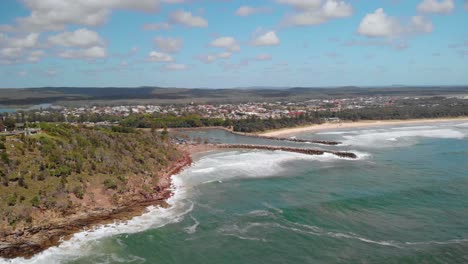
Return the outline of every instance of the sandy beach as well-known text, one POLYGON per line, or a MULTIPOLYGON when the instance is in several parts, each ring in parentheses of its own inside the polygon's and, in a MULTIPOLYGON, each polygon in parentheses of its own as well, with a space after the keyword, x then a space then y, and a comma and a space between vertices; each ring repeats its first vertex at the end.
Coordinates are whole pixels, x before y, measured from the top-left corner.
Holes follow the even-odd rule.
POLYGON ((380 126, 403 125, 417 124, 436 123, 440 122, 463 121, 468 121, 468 117, 461 117, 457 118, 449 118, 427 119, 421 119, 399 120, 370 120, 354 122, 327 123, 315 125, 301 127, 289 128, 267 131, 258 134, 258 135, 265 136, 273 137, 286 136, 306 132, 314 132, 326 130, 333 130, 355 128, 371 127, 380 126))

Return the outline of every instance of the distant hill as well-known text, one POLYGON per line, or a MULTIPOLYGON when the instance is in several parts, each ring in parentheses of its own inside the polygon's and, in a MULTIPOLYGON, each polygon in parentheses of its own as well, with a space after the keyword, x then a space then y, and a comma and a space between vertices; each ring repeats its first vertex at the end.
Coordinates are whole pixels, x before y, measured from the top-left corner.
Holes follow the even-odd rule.
POLYGON ((301 101, 309 99, 336 98, 363 96, 427 96, 468 94, 468 86, 399 87, 394 86, 386 87, 361 87, 347 86, 349 87, 325 88, 315 88, 303 87, 281 88, 276 87, 272 88, 264 87, 220 89, 210 89, 202 88, 198 89, 176 88, 146 87, 124 88, 109 87, 105 88, 81 87, 51 87, 16 89, 0 89, 0 105, 11 106, 28 106, 47 103, 66 105, 82 105, 91 104, 95 105, 130 104, 177 104, 194 102, 199 103, 235 103, 253 101, 275 101, 280 100, 301 101))

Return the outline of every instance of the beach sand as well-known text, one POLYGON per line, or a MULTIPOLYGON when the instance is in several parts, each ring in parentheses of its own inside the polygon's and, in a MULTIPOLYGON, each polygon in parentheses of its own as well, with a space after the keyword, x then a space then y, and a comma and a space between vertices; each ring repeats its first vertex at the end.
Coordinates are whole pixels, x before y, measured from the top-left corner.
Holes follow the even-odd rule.
POLYGON ((302 127, 288 128, 283 129, 266 131, 257 134, 263 136, 276 137, 287 136, 300 133, 307 132, 314 132, 326 130, 333 130, 353 128, 371 127, 378 126, 404 125, 415 124, 437 123, 440 122, 463 121, 468 121, 468 117, 462 117, 458 118, 449 118, 427 119, 420 119, 398 120, 370 120, 354 122, 327 123, 322 123, 324 124, 306 126, 302 127))

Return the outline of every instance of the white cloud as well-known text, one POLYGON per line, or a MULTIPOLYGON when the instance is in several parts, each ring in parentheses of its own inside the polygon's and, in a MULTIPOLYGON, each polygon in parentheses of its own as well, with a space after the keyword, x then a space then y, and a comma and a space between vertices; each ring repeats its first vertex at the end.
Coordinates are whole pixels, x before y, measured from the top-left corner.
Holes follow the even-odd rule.
POLYGON ((174 12, 170 14, 169 19, 171 23, 184 25, 190 27, 206 27, 208 26, 208 22, 203 17, 197 16, 192 15, 192 13, 184 11, 179 10, 174 12))
POLYGON ((235 13, 238 16, 248 16, 256 14, 268 12, 269 10, 268 8, 262 7, 261 7, 242 6, 238 8, 235 13))
POLYGON ((232 54, 231 52, 223 52, 221 53, 220 53, 216 55, 218 58, 225 59, 229 58, 233 55, 232 54))
POLYGON ((454 0, 423 0, 417 7, 417 11, 424 13, 435 13, 446 14, 451 12, 455 7, 455 5, 454 0))
POLYGON ((67 59, 93 59, 104 58, 107 56, 107 52, 105 48, 98 46, 83 49, 67 50, 59 54, 59 57, 67 59))
POLYGON ((252 45, 259 46, 272 46, 280 44, 280 40, 276 34, 276 32, 274 31, 269 31, 256 37, 252 40, 252 45))
POLYGON ((304 9, 315 9, 321 6, 322 0, 277 0, 277 3, 290 5, 297 9, 303 10, 304 9))
POLYGON ((377 39, 373 39, 371 40, 368 39, 364 40, 352 40, 344 43, 345 46, 355 46, 370 47, 374 46, 376 47, 380 47, 378 46, 384 47, 384 46, 393 48, 397 50, 403 50, 407 48, 408 46, 406 42, 406 41, 401 40, 397 39, 383 39, 385 40, 377 39))
POLYGON ((233 53, 229 52, 220 52, 222 53, 214 54, 210 54, 200 55, 196 56, 196 60, 197 59, 204 63, 208 64, 213 62, 219 59, 227 59, 231 57, 233 53))
POLYGON ((175 53, 179 51, 182 47, 184 42, 182 38, 173 38, 167 37, 169 38, 160 37, 156 37, 154 40, 155 44, 158 46, 161 51, 169 53, 175 53))
POLYGON ((99 46, 104 44, 104 42, 97 32, 93 31, 83 28, 76 30, 72 32, 64 32, 60 34, 49 37, 48 40, 52 45, 68 47, 84 47, 99 46))
POLYGON ((240 46, 237 42, 235 38, 227 36, 225 37, 221 37, 214 40, 209 44, 213 47, 221 48, 225 49, 230 52, 235 52, 240 50, 240 46))
POLYGON ((339 1, 327 0, 325 4, 323 5, 322 10, 323 14, 328 18, 337 18, 348 17, 352 15, 353 11, 353 9, 350 4, 348 4, 343 1, 339 1))
POLYGON ((150 30, 154 31, 163 30, 168 30, 172 27, 171 26, 169 23, 165 22, 161 22, 159 23, 152 23, 144 24, 142 28, 145 30, 150 30))
POLYGON ((153 51, 149 53, 149 61, 156 62, 172 62, 174 59, 169 55, 164 53, 153 51))
MULTIPOLYGON (((28 50, 34 48, 38 46, 39 34, 37 33, 31 33, 21 37, 10 37, 0 33, 0 60, 4 63, 10 64, 11 63, 24 61, 28 50)), ((36 59, 30 62, 33 62, 37 61, 41 58, 38 56, 32 56, 36 59)))
POLYGON ((407 33, 411 34, 424 33, 429 33, 433 31, 433 27, 432 22, 428 21, 425 17, 421 16, 414 16, 411 18, 410 25, 408 28, 409 31, 407 33))
POLYGON ((38 43, 39 35, 38 33, 31 33, 23 37, 19 37, 13 38, 7 36, 0 33, 0 47, 4 46, 8 46, 21 49, 31 48, 35 47, 38 43))
POLYGON ((260 54, 256 56, 255 59, 259 61, 267 61, 272 59, 272 56, 269 54, 260 54))
POLYGON ((170 63, 172 64, 167 64, 164 68, 164 69, 172 71, 178 71, 185 70, 187 69, 187 65, 183 64, 170 63))
POLYGON ((22 56, 22 49, 18 48, 17 48, 7 47, 9 48, 4 48, 0 49, 0 58, 5 59, 11 60, 13 59, 17 59, 22 56))
POLYGON ((353 14, 353 10, 352 6, 344 1, 338 0, 326 0, 325 2, 313 0, 306 1, 294 0, 278 0, 277 2, 290 5, 294 7, 296 11, 295 13, 289 14, 286 17, 283 22, 283 24, 293 26, 300 26, 315 25, 324 23, 332 19, 343 18, 351 16, 353 14))
POLYGON ((210 63, 211 63, 217 60, 219 58, 215 55, 209 54, 205 55, 197 55, 196 58, 201 61, 207 64, 210 63))
POLYGON ((367 14, 361 22, 358 29, 358 33, 362 35, 373 37, 388 37, 396 35, 400 33, 401 27, 398 20, 394 18, 387 15, 382 8, 378 8, 374 13, 367 14))
POLYGON ((76 25, 95 26, 100 25, 107 21, 109 14, 115 9, 127 9, 141 11, 157 11, 159 8, 159 0, 103 0, 99 1, 81 0, 21 0, 30 11, 30 15, 26 17, 18 18, 16 22, 20 30, 34 31, 63 30, 66 26, 71 24, 76 25))
POLYGON ((29 57, 27 59, 28 62, 36 62, 40 61, 40 60, 44 55, 45 57, 45 52, 42 50, 36 50, 29 53, 29 57))
POLYGON ((421 16, 415 16, 411 18, 410 22, 404 25, 396 18, 387 15, 382 8, 378 8, 374 13, 368 14, 364 17, 359 26, 357 32, 362 35, 370 37, 397 37, 407 35, 422 33, 427 33, 432 32, 433 28, 432 23, 425 18, 421 16))

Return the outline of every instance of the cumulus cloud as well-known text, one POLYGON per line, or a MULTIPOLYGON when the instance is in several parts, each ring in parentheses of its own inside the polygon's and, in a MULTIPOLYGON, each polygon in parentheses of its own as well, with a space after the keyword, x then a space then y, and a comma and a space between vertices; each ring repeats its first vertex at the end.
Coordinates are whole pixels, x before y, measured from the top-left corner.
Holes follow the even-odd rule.
POLYGON ((252 41, 252 45, 257 46, 273 46, 278 45, 280 44, 280 40, 276 34, 276 32, 274 31, 268 31, 255 37, 254 38, 252 41))
POLYGON ((281 4, 285 4, 290 5, 299 10, 308 9, 315 9, 320 7, 322 3, 322 0, 277 0, 276 2, 281 4))
POLYGON ((3 46, 8 46, 21 49, 29 48, 33 48, 34 47, 38 44, 39 34, 37 33, 31 33, 21 37, 12 38, 0 33, 0 47, 3 46))
POLYGON ((262 61, 267 61, 272 59, 272 56, 269 54, 260 54, 256 56, 255 59, 255 60, 262 61))
POLYGON ((168 54, 160 52, 153 51, 149 53, 149 55, 148 60, 154 62, 172 62, 174 59, 168 54))
POLYGON ((222 48, 230 52, 235 52, 240 50, 240 46, 237 42, 235 38, 228 36, 224 36, 226 37, 220 37, 214 40, 210 43, 210 46, 220 48, 222 48))
POLYGON ((245 6, 245 5, 238 8, 235 13, 238 16, 248 16, 261 13, 265 13, 269 11, 271 9, 264 7, 257 7, 245 6))
POLYGON ((232 54, 231 52, 221 52, 223 53, 219 53, 216 55, 218 58, 225 59, 229 58, 233 55, 232 54))
POLYGON ((154 40, 155 43, 161 51, 169 53, 177 53, 182 47, 184 42, 182 38, 175 38, 167 37, 169 38, 160 37, 156 37, 154 40))
POLYGON ((97 32, 93 31, 83 28, 76 30, 72 32, 64 32, 60 34, 51 36, 48 39, 49 43, 56 46, 73 47, 82 47, 99 46, 104 44, 104 42, 97 32))
POLYGON ((165 22, 162 22, 158 23, 152 23, 144 24, 142 28, 145 30, 154 31, 163 30, 167 30, 171 29, 171 25, 169 23, 165 22))
POLYGON ((227 59, 231 57, 233 53, 229 52, 220 52, 222 53, 214 54, 207 54, 197 55, 195 58, 200 61, 204 63, 208 64, 220 59, 227 59))
POLYGON ((110 0, 100 1, 78 0, 21 0, 24 4, 31 12, 29 16, 16 19, 19 30, 37 31, 36 32, 53 30, 54 31, 63 30, 66 26, 71 24, 76 25, 95 26, 100 25, 107 21, 109 14, 115 9, 128 9, 140 11, 157 11, 159 8, 159 0, 110 0))
POLYGON ((353 14, 353 10, 352 6, 344 1, 338 0, 326 0, 324 3, 320 0, 306 0, 302 1, 298 0, 278 0, 277 2, 290 5, 294 7, 295 13, 287 15, 282 24, 293 26, 299 26, 316 25, 324 23, 332 19, 343 18, 351 16, 353 14))
POLYGON ((192 13, 180 10, 174 12, 170 14, 169 19, 170 22, 174 24, 179 24, 190 27, 207 27, 208 25, 208 21, 202 17, 192 15, 192 13))
POLYGON ((164 66, 165 71, 166 70, 173 71, 178 71, 185 70, 187 69, 187 65, 183 64, 171 63, 172 64, 168 64, 164 66))
POLYGON ((36 62, 40 61, 40 60, 44 55, 45 57, 45 52, 42 50, 33 50, 35 51, 31 51, 28 56, 27 59, 28 62, 36 62))
POLYGON ((423 0, 417 7, 417 11, 424 13, 433 13, 446 14, 451 12, 455 7, 455 5, 454 0, 423 0))
POLYGON ((59 53, 59 57, 67 59, 95 59, 104 58, 107 56, 107 52, 105 48, 98 46, 83 49, 67 50, 63 52, 59 53))
POLYGON ((433 28, 432 23, 425 18, 421 16, 414 16, 407 24, 403 25, 397 18, 387 15, 383 9, 379 8, 373 13, 368 14, 364 17, 359 26, 357 32, 362 35, 370 37, 397 37, 421 33, 427 33, 432 32, 433 28))
POLYGON ((39 34, 37 33, 32 33, 22 36, 14 37, 10 37, 0 33, 0 62, 3 64, 17 63, 18 62, 25 61, 35 62, 39 60, 43 55, 43 54, 39 56, 38 53, 30 54, 31 59, 26 58, 28 50, 32 49, 38 46, 39 34))

